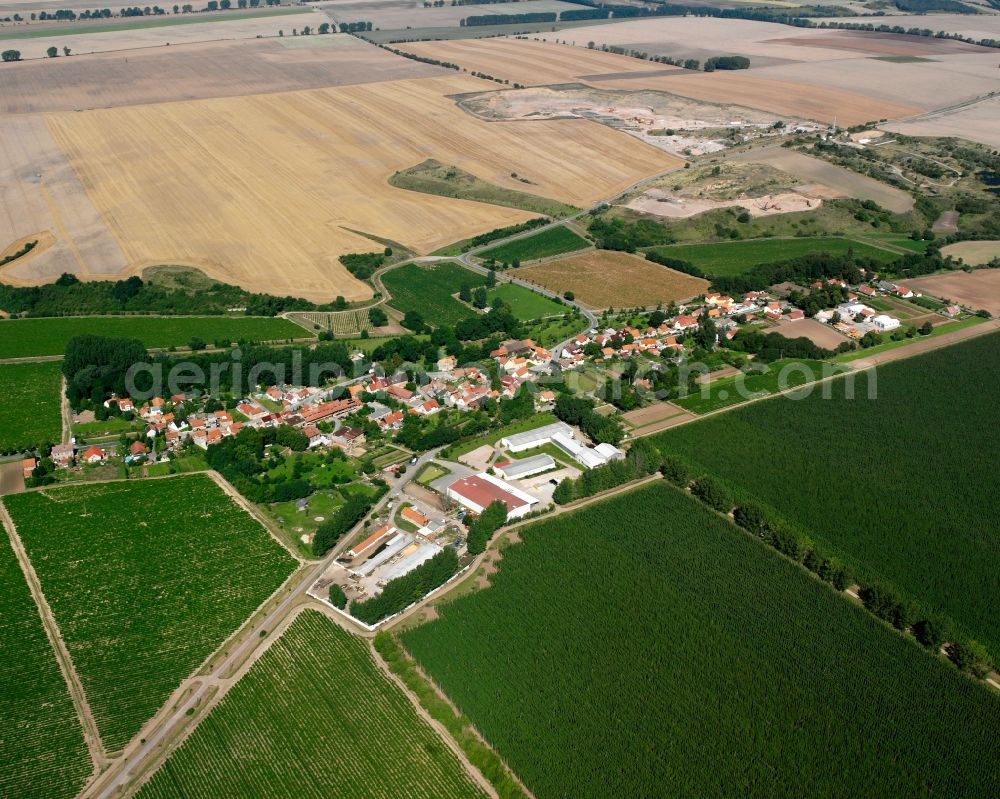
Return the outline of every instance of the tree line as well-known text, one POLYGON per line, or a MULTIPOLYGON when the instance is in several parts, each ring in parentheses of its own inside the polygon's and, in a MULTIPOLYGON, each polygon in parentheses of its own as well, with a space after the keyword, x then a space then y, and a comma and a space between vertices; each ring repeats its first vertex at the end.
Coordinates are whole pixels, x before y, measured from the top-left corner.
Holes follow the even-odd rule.
POLYGON ((459 569, 458 558, 454 547, 447 547, 408 573, 388 582, 381 593, 367 600, 354 602, 350 608, 350 614, 364 623, 373 624, 387 617, 400 612, 449 580, 459 569))

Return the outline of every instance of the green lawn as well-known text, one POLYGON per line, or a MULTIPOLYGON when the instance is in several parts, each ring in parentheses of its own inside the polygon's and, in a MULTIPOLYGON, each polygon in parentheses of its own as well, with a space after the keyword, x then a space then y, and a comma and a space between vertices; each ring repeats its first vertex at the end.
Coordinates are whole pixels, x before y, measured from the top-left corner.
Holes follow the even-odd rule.
POLYGON ((813 382, 820 378, 840 372, 844 369, 819 361, 791 359, 782 359, 769 364, 759 364, 768 371, 755 371, 740 375, 720 378, 700 387, 697 393, 674 400, 674 404, 694 413, 702 414, 742 402, 771 394, 781 390, 813 382))
POLYGON ((119 23, 110 23, 94 22, 88 25, 85 20, 75 25, 52 27, 43 24, 37 29, 11 31, 4 34, 4 39, 26 39, 65 35, 77 35, 89 33, 104 33, 148 28, 230 21, 238 21, 257 17, 280 16, 305 13, 308 9, 286 8, 282 9, 251 11, 238 14, 226 14, 222 11, 215 14, 170 15, 157 17, 141 17, 134 20, 124 20, 119 23))
POLYGON ((391 306, 402 312, 417 311, 425 322, 434 326, 450 326, 477 313, 455 297, 464 283, 472 289, 485 284, 485 277, 454 262, 444 262, 431 265, 408 264, 385 273, 382 278, 384 284, 392 295, 391 306))
POLYGON ((37 447, 44 443, 59 443, 61 436, 61 364, 57 362, 0 364, 0 453, 13 452, 37 447))
POLYGON ((799 528, 863 579, 886 581, 927 610, 951 618, 960 633, 982 642, 995 657, 1000 657, 1000 516, 996 512, 996 497, 1000 495, 1000 470, 994 467, 1000 443, 996 398, 1000 393, 1000 334, 994 333, 828 383, 828 397, 816 390, 806 399, 779 398, 758 403, 666 432, 654 438, 665 450, 692 462, 696 471, 716 474, 738 494, 749 494, 799 528), (846 394, 853 384, 853 399, 846 394))
POLYGON ((518 529, 523 542, 507 547, 487 588, 437 606, 438 619, 402 633, 403 645, 539 799, 606 799, 610 797, 842 797, 991 796, 1000 781, 1000 700, 806 572, 662 480, 616 498, 518 529))
POLYGON ((808 238, 774 238, 714 243, 669 245, 652 248, 657 252, 675 258, 689 261, 710 276, 739 275, 760 264, 782 261, 817 252, 826 252, 832 254, 843 254, 851 250, 857 255, 876 259, 885 264, 899 258, 899 254, 845 238, 829 237, 812 237, 808 238))
POLYGON ((107 751, 122 749, 186 676, 195 670, 291 573, 296 563, 252 517, 235 505, 208 476, 191 475, 161 480, 144 480, 65 487, 7 497, 5 502, 32 561, 81 680, 107 751))
POLYGON ((469 799, 485 796, 465 772, 459 760, 415 710, 403 691, 377 668, 366 642, 350 634, 318 612, 305 610, 137 794, 140 799, 256 799, 327 799, 331 797, 433 799, 469 799))
POLYGON ((418 484, 427 486, 434 481, 450 473, 450 471, 439 464, 432 462, 425 465, 415 479, 418 484))
POLYGON ((528 321, 566 313, 567 307, 535 292, 521 286, 505 282, 498 284, 496 288, 490 291, 488 295, 490 301, 497 297, 507 304, 516 318, 521 321, 528 321))
POLYGON ((91 772, 91 761, 67 687, 38 615, 38 611, 5 533, 0 545, 0 683, 3 687, 0 710, 0 796, 24 799, 69 799, 78 793, 91 772))
POLYGON ((486 250, 477 254, 479 259, 488 259, 492 258, 501 263, 512 263, 515 259, 523 262, 576 251, 590 246, 588 241, 565 226, 557 226, 486 250))
POLYGON ((0 358, 32 357, 63 354, 69 339, 76 335, 89 334, 140 339, 149 348, 186 347, 193 337, 199 337, 210 346, 217 340, 231 341, 276 341, 294 338, 312 338, 312 333, 284 318, 233 316, 186 317, 182 316, 153 317, 147 316, 77 317, 36 318, 0 321, 0 358))

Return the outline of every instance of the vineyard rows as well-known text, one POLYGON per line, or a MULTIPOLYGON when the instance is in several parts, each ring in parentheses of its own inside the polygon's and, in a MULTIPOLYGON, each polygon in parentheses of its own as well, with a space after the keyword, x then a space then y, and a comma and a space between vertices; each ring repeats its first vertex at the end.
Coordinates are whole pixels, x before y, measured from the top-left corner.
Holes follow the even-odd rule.
POLYGON ((37 609, 5 534, 0 544, 0 687, 0 796, 24 799, 56 799, 74 797, 91 771, 91 762, 67 687, 42 625, 37 609))
POLYGON ((949 663, 931 656, 822 583, 663 480, 587 508, 520 529, 523 542, 506 549, 490 587, 439 607, 440 618, 401 634, 403 644, 509 764, 538 799, 637 796, 748 797, 799 796, 994 796, 1000 788, 1000 701, 991 691, 959 674, 949 663))
POLYGON ((368 309, 334 312, 299 312, 293 316, 310 330, 317 331, 316 325, 319 331, 331 330, 336 338, 355 336, 366 330, 372 330, 368 309))
POLYGON ((867 400, 869 374, 858 375, 853 399, 845 398, 842 381, 833 383, 834 395, 825 400, 818 391, 803 401, 783 398, 753 405, 658 435, 655 444, 693 464, 695 473, 709 472, 730 485, 735 495, 744 494, 766 504, 800 528, 864 580, 888 582, 929 611, 949 617, 965 635, 981 642, 1000 659, 1000 518, 995 509, 1000 490, 1000 471, 996 465, 1000 442, 996 400, 1000 393, 1000 334, 993 334, 877 369, 877 400, 867 400))
POLYGON ((120 750, 156 712, 173 690, 287 578, 296 564, 256 521, 232 502, 214 482, 201 474, 164 480, 114 483, 63 488, 6 497, 5 501, 37 573, 83 685, 107 751, 120 750))
POLYGON ((335 797, 394 799, 444 799, 483 796, 468 777, 455 756, 416 713, 401 691, 377 670, 366 645, 315 611, 304 611, 139 792, 138 799, 236 799, 260 797, 299 799, 328 799, 335 797))
POLYGON ((60 364, 55 362, 0 364, 0 454, 33 448, 45 443, 59 443, 61 423, 60 395, 62 374, 60 364))

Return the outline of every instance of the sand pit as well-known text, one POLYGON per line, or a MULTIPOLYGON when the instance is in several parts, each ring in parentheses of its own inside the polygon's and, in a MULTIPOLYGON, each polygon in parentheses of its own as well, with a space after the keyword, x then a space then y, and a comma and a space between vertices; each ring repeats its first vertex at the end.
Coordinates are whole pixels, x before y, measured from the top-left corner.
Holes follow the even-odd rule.
POLYGON ((817 209, 822 203, 821 198, 808 196, 795 192, 788 192, 722 201, 684 197, 659 189, 651 189, 626 204, 627 208, 640 212, 673 219, 686 218, 711 210, 726 207, 741 207, 754 217, 762 217, 785 213, 809 211, 817 209))
POLYGON ((592 308, 653 306, 657 304, 688 299, 704 292, 708 287, 708 281, 690 276, 653 263, 641 257, 620 252, 598 250, 530 267, 519 269, 516 274, 519 278, 559 293, 573 291, 577 301, 592 308))
POLYGON ((529 40, 506 38, 418 42, 396 45, 399 49, 419 55, 455 63, 471 71, 478 71, 527 86, 571 83, 590 75, 682 71, 680 69, 601 51, 529 40))
POLYGON ((809 318, 799 320, 779 322, 776 326, 768 328, 765 332, 776 332, 788 338, 796 338, 803 337, 807 338, 817 346, 826 349, 833 350, 849 339, 830 326, 809 318))
POLYGON ((1000 241, 987 241, 969 241, 959 242, 945 246, 941 254, 962 260, 965 264, 972 266, 982 265, 1000 257, 1000 241))
POLYGON ((785 148, 769 146, 750 150, 736 154, 733 160, 767 164, 792 175, 806 183, 818 184, 804 190, 806 194, 831 199, 838 197, 851 197, 870 200, 895 213, 905 213, 913 208, 915 201, 912 196, 896 188, 814 157, 785 148))
MULTIPOLYGON (((0 50, 15 49, 20 51, 23 59, 36 59, 47 58, 47 49, 55 45, 62 56, 63 47, 69 47, 73 56, 93 53, 118 51, 225 40, 254 39, 259 36, 276 37, 281 29, 290 37, 294 28, 301 31, 306 25, 316 30, 321 23, 330 23, 329 17, 315 10, 282 9, 283 13, 264 16, 230 15, 219 17, 209 14, 200 15, 197 22, 191 23, 192 15, 186 17, 181 24, 129 29, 126 23, 121 29, 90 33, 86 31, 86 22, 73 24, 73 30, 81 29, 85 32, 27 38, 5 38, 6 28, 0 28, 0 50)), ((99 25, 112 25, 118 20, 112 20, 99 25)), ((12 27, 11 31, 23 30, 12 27)), ((38 31, 46 30, 39 26, 38 31)))
POLYGON ((984 309, 988 310, 995 316, 1000 316, 1000 269, 987 269, 975 270, 969 273, 958 271, 904 281, 905 285, 914 291, 951 301, 975 310, 984 309))
POLYGON ((527 219, 531 215, 518 210, 394 189, 386 181, 395 172, 430 157, 455 165, 487 181, 508 188, 524 188, 510 173, 532 180, 533 192, 583 207, 673 165, 675 160, 620 133, 583 120, 490 124, 459 110, 448 96, 481 88, 481 80, 457 76, 324 90, 168 104, 48 116, 47 124, 122 247, 132 272, 152 263, 191 264, 213 277, 251 289, 327 301, 339 294, 350 300, 370 298, 371 288, 350 276, 336 258, 346 252, 371 250, 374 242, 352 231, 362 231, 425 253, 461 238, 527 219))
POLYGON ((3 65, 3 90, 0 94, 0 115, 120 107, 174 101, 250 95, 413 78, 439 76, 454 73, 432 66, 401 58, 347 34, 183 45, 118 53, 106 53, 3 65))

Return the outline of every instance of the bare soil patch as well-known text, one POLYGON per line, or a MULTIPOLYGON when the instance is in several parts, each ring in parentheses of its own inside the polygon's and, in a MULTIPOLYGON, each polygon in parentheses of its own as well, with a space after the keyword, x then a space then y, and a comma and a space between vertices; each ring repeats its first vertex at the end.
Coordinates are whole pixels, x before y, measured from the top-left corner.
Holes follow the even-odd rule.
POLYGON ((776 332, 788 338, 806 337, 819 347, 833 350, 848 339, 830 326, 812 319, 802 319, 793 321, 784 321, 771 328, 766 332, 776 332))
POLYGON ((961 41, 876 32, 846 31, 829 31, 818 35, 777 38, 770 40, 775 43, 785 43, 811 47, 820 47, 879 55, 924 56, 970 52, 979 52, 983 49, 961 41))
POLYGON ((708 287, 708 281, 675 271, 630 254, 603 250, 596 250, 518 270, 518 278, 560 293, 573 291, 577 301, 594 308, 648 306, 686 299, 704 292, 708 287))
POLYGON ((914 291, 949 300, 976 310, 985 308, 995 316, 1000 316, 1000 269, 981 269, 970 272, 955 272, 913 279, 905 281, 905 285, 914 291))
POLYGON ((896 213, 904 213, 912 209, 915 203, 913 196, 896 188, 814 157, 785 148, 768 146, 763 148, 751 149, 733 156, 734 160, 768 164, 805 182, 819 184, 831 193, 817 187, 812 187, 820 196, 829 198, 848 197, 871 200, 896 213))

